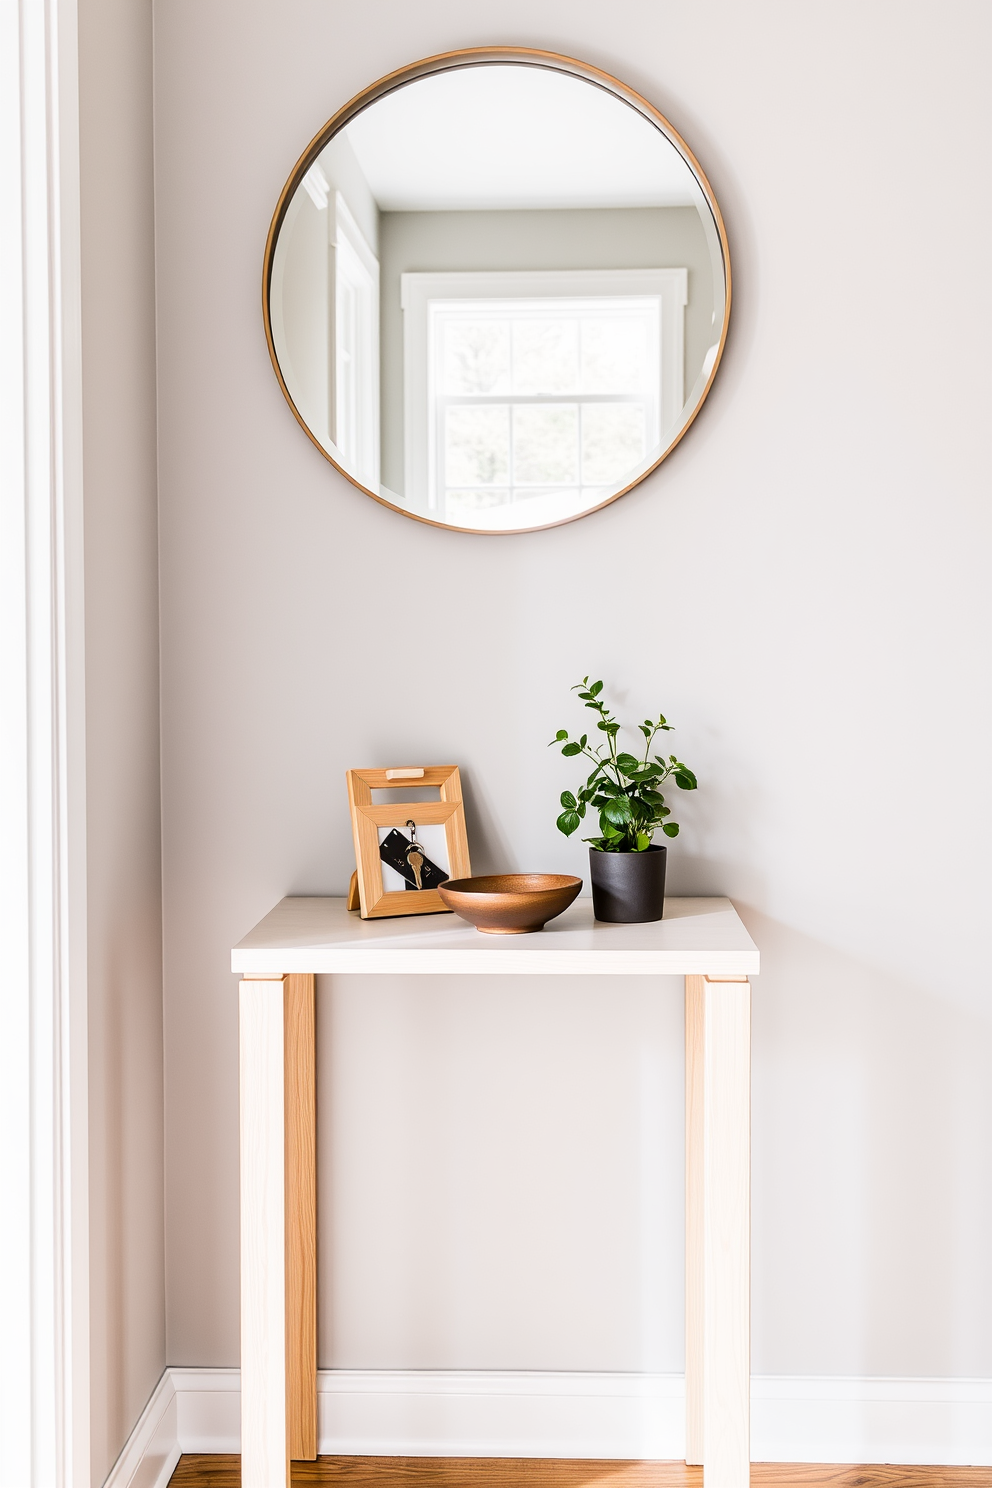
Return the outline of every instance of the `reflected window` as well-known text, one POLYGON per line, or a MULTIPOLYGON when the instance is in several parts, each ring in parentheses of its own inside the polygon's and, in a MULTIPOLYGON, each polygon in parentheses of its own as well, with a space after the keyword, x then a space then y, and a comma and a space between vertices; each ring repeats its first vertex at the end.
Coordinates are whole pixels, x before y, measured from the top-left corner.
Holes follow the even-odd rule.
POLYGON ((473 514, 528 503, 526 519, 556 520, 606 499, 653 459, 665 429, 674 423, 682 407, 683 318, 687 275, 684 269, 665 270, 403 275, 406 394, 406 475, 408 492, 441 520, 472 525, 473 514))
POLYGON ((433 303, 429 317, 433 434, 429 478, 435 505, 449 516, 551 495, 589 506, 640 463, 657 442, 659 417, 661 298, 628 298, 615 300, 579 299, 433 303))

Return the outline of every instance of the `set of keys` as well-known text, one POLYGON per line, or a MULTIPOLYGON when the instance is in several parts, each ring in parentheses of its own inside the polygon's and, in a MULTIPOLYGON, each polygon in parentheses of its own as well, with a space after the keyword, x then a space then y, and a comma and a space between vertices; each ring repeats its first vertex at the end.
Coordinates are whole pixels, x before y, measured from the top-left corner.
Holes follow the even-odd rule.
POLYGON ((421 872, 425 858, 423 847, 416 839, 416 825, 414 821, 408 820, 405 825, 411 832, 410 844, 405 848, 406 863, 413 873, 416 889, 421 890, 422 886, 421 872))

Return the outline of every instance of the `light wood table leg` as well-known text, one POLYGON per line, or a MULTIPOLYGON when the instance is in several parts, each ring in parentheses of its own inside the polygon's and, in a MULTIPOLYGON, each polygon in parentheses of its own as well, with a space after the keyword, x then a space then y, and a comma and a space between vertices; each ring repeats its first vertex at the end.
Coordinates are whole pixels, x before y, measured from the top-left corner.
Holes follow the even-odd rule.
POLYGON ((704 1488, 747 1488, 750 1477, 750 1199, 750 983, 745 979, 725 979, 686 976, 686 1461, 704 1464, 704 1488))
POLYGON ((685 1300, 686 1404, 686 1463, 692 1465, 703 1464, 703 1286, 703 1151, 703 1047, 704 978, 700 976, 685 976, 685 1027, 686 1173, 685 1300))
POLYGON ((298 974, 286 976, 285 1017, 286 1289, 287 1341, 287 1399, 289 1455, 292 1460, 316 1460, 317 1450, 316 1170, 315 1013, 315 976, 298 974))
POLYGON ((241 1163, 241 1375, 243 1488, 288 1488, 290 1458, 316 1458, 316 1251, 314 977, 294 976, 244 979, 240 985, 241 1163))

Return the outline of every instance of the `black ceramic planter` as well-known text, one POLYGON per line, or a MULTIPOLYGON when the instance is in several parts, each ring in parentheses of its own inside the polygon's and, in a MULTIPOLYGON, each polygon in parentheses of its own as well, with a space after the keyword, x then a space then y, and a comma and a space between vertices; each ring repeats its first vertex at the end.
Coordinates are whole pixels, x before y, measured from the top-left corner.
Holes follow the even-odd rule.
POLYGON ((591 848, 589 852, 594 917, 600 921, 619 923, 640 923, 660 920, 663 916, 667 851, 666 846, 652 845, 642 852, 606 852, 591 848))

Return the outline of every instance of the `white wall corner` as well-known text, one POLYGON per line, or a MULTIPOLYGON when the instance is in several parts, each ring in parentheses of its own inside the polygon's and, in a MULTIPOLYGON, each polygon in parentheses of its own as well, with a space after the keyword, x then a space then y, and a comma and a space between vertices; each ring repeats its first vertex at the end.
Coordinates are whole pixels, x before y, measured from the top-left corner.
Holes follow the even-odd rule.
POLYGON ((170 1370, 166 1368, 105 1482, 104 1488, 166 1488, 182 1452, 179 1438, 176 1393, 170 1370))
MULTIPOLYGON (((455 1371, 340 1371, 319 1372, 319 1453, 336 1455, 530 1457, 682 1460, 684 1456, 684 1379, 676 1375, 455 1371)), ((992 1380, 774 1377, 752 1379, 752 1457, 758 1461, 992 1465, 992 1380)), ((240 1449, 240 1382, 238 1369, 167 1369, 104 1488, 164 1488, 181 1453, 237 1453, 240 1449)))

